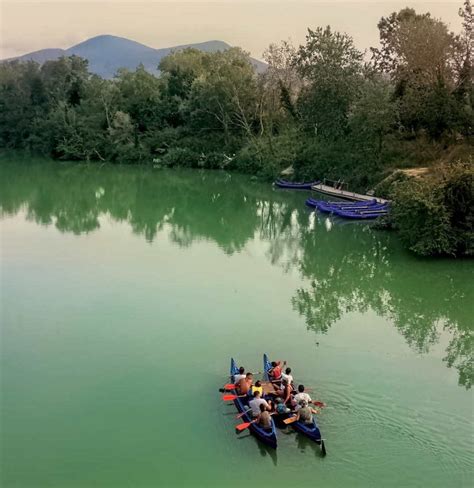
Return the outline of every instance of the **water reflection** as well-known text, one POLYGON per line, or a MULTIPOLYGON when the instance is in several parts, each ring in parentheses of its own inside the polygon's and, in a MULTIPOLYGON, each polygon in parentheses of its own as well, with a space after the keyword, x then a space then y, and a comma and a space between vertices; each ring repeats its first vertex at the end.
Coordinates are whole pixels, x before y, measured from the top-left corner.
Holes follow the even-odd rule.
POLYGON ((424 261, 415 259, 403 251, 393 235, 376 231, 365 225, 343 225, 323 216, 318 216, 303 207, 304 195, 273 190, 270 185, 250 181, 247 177, 216 172, 180 171, 155 171, 141 168, 55 164, 50 163, 30 164, 16 162, 0 165, 0 205, 3 214, 15 214, 24 208, 28 218, 41 225, 53 225, 62 232, 78 234, 92 232, 100 228, 100 216, 109 216, 116 221, 128 223, 134 232, 151 242, 166 228, 166 234, 177 246, 188 247, 198 240, 214 241, 227 255, 239 252, 255 237, 267 244, 266 256, 271 263, 287 270, 297 269, 310 283, 296 291, 291 305, 304 317, 308 328, 318 333, 325 333, 348 312, 373 310, 378 314, 391 320, 410 346, 421 353, 426 352, 438 341, 441 330, 449 334, 449 343, 444 360, 447 366, 458 369, 460 384, 470 389, 474 378, 472 321, 474 297, 474 277, 472 261, 462 265, 448 261, 424 261))

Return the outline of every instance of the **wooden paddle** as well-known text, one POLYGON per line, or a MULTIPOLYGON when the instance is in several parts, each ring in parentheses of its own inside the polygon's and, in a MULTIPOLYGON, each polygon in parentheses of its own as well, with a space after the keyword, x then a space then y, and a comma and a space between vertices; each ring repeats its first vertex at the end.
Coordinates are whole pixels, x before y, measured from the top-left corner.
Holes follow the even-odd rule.
POLYGON ((297 420, 297 416, 293 416, 283 420, 283 422, 287 425, 293 423, 297 420))

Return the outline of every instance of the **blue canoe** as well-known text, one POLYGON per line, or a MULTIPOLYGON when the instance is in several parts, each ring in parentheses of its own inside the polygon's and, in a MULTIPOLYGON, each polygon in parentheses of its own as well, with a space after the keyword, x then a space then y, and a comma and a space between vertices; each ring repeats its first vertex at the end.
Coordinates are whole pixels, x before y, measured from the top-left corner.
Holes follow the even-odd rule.
MULTIPOLYGON (((277 449, 277 440, 275 424, 272 418, 272 428, 269 430, 261 428, 255 423, 250 425, 249 429, 253 435, 267 445, 273 448, 277 449)), ((233 401, 238 411, 241 413, 245 412, 248 408, 248 401, 252 398, 248 397, 242 397, 233 401)), ((231 358, 230 373, 233 382, 234 379, 234 375, 238 374, 238 368, 233 358, 231 358)), ((241 419, 244 422, 250 422, 253 420, 251 412, 250 410, 249 413, 245 413, 241 419)), ((237 396, 238 394, 235 389, 231 392, 237 396)))
POLYGON ((377 209, 366 209, 362 210, 358 209, 350 210, 344 210, 340 209, 334 211, 335 214, 341 217, 349 219, 363 220, 368 219, 373 219, 378 218, 385 215, 388 215, 389 212, 387 207, 383 208, 377 209))
MULTIPOLYGON (((321 450, 324 456, 326 452, 323 440, 318 426, 313 416, 313 423, 308 425, 301 422, 300 421, 290 424, 296 431, 304 435, 321 446, 321 450)), ((269 377, 268 372, 271 368, 271 363, 270 363, 266 354, 264 354, 263 357, 264 374, 264 378, 266 381, 270 381, 269 377)))
POLYGON ((318 208, 320 211, 330 213, 334 212, 336 210, 358 210, 387 208, 388 204, 384 203, 379 203, 375 200, 367 202, 338 202, 318 200, 312 198, 308 198, 305 202, 307 206, 318 208))
POLYGON ((288 189, 309 190, 313 187, 312 186, 320 183, 320 181, 308 182, 292 182, 279 179, 274 182, 274 183, 277 187, 282 188, 288 189))

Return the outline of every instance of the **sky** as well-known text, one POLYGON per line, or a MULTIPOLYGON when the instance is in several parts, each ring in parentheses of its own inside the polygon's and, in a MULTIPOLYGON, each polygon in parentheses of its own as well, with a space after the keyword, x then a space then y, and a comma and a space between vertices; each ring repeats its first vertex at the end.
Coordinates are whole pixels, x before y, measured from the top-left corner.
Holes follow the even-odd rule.
POLYGON ((289 39, 296 45, 303 43, 307 29, 328 25, 352 36, 358 48, 363 50, 377 45, 378 39, 377 23, 380 18, 407 6, 415 8, 419 12, 429 11, 434 17, 441 18, 456 32, 460 30, 459 8, 463 0, 426 1, 416 0, 331 0, 146 0, 0 0, 0 59, 19 55, 45 48, 67 48, 96 35, 109 34, 129 38, 155 48, 159 48, 217 39, 242 48, 261 60, 263 51, 269 44, 289 39))

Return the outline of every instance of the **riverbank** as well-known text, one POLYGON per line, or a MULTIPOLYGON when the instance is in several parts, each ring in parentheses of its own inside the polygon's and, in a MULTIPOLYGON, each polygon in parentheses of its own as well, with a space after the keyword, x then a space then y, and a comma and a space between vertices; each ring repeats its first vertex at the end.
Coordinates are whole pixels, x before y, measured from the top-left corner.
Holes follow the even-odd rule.
MULTIPOLYGON (((474 166, 472 162, 464 163, 458 162, 439 165, 426 169, 422 173, 401 171, 395 172, 375 187, 375 196, 380 197, 388 197, 392 202, 392 212, 380 228, 388 229, 393 228, 398 231, 406 247, 416 254, 424 256, 434 256, 469 257, 474 255, 474 166)), ((6 161, 28 159, 28 153, 14 151, 0 152, 0 165, 6 161)), ((151 167, 156 171, 164 167, 155 162, 151 167)), ((259 178, 271 185, 268 176, 259 178)), ((118 165, 107 164, 112 169, 118 165)), ((151 168, 146 165, 140 165, 144 168, 151 168)), ((101 167, 108 163, 102 161, 101 167)))

